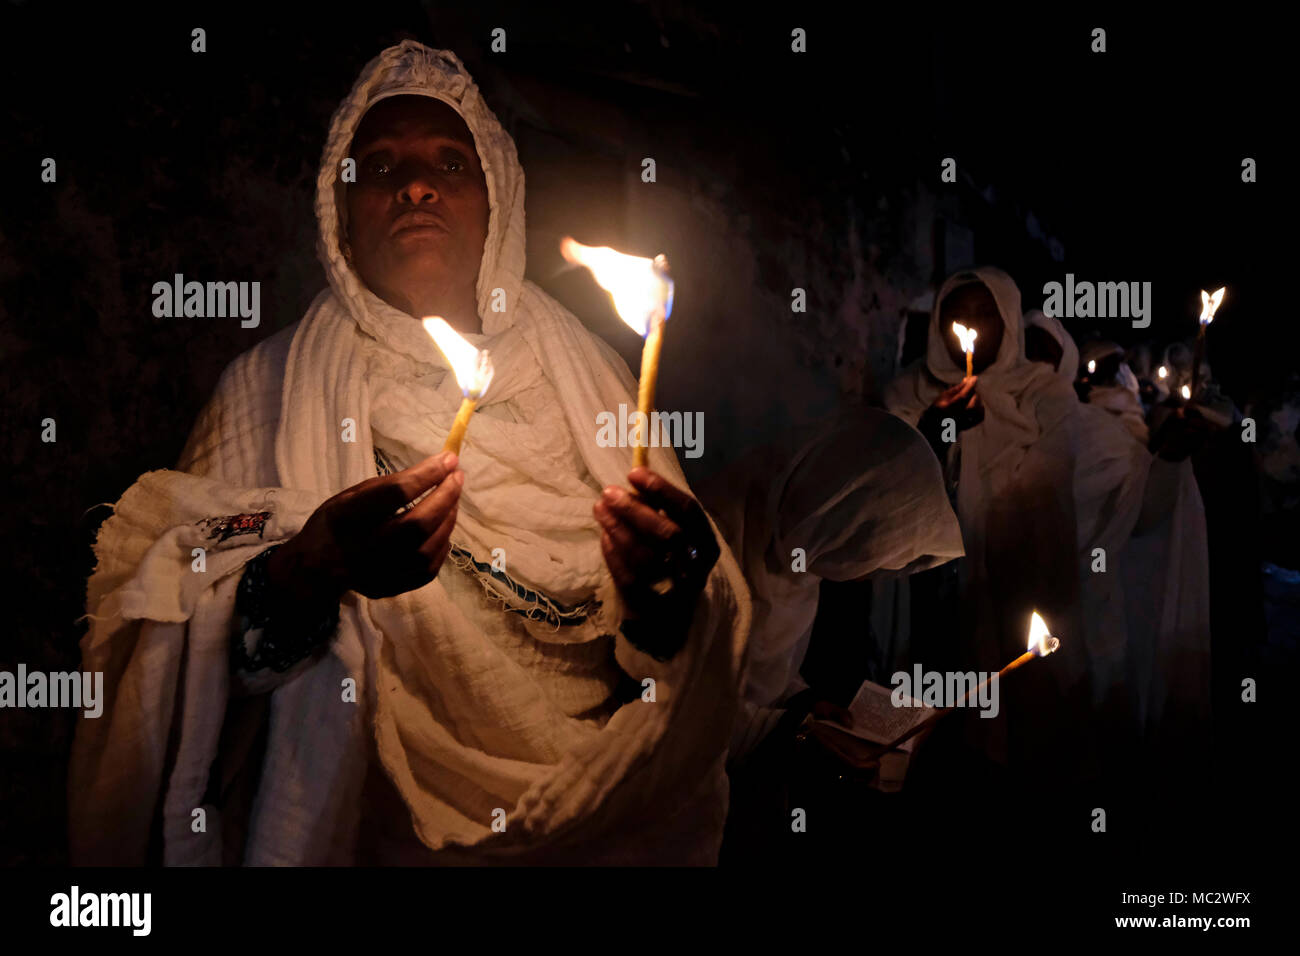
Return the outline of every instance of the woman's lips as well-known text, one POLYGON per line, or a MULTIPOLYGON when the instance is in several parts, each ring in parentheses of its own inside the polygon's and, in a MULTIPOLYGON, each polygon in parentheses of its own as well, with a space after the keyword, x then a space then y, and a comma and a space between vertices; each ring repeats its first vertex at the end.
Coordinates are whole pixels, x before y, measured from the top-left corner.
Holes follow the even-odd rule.
POLYGON ((449 234, 450 230, 446 223, 439 217, 428 214, 408 214, 399 218, 395 223, 390 233, 390 237, 434 234, 449 234))

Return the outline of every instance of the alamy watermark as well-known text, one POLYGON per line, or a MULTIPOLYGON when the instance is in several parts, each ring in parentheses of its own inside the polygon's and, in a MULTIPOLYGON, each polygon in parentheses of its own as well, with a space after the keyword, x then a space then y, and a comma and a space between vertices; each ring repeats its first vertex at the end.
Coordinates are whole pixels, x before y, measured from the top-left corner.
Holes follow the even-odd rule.
POLYGON ((177 273, 172 282, 160 281, 153 284, 152 291, 154 296, 153 315, 160 318, 198 317, 202 318, 227 317, 240 317, 242 328, 256 328, 260 323, 260 281, 212 282, 184 281, 184 275, 177 273))
POLYGON ((915 664, 911 673, 904 671, 895 672, 890 679, 894 689, 890 696, 894 707, 915 707, 922 706, 938 708, 977 707, 981 710, 981 718, 996 718, 1000 712, 999 695, 999 672, 949 672, 923 671, 920 664, 915 664))
POLYGON ((596 441, 599 447, 628 447, 639 443, 636 439, 638 434, 648 435, 644 443, 649 447, 672 447, 684 449, 685 457, 693 459, 702 456, 703 430, 703 413, 653 411, 648 416, 637 409, 629 413, 627 404, 620 404, 617 412, 603 411, 596 415, 597 434, 596 441))
POLYGON ((51 896, 50 925, 56 927, 130 927, 134 936, 148 936, 151 931, 151 892, 113 893, 82 893, 78 885, 72 885, 69 893, 56 893, 51 896))
POLYGON ((25 664, 19 663, 16 672, 0 671, 0 708, 63 708, 84 709, 84 717, 97 718, 103 714, 103 672, 56 672, 28 671, 25 664))
POLYGON ((1044 301, 1042 310, 1047 316, 1055 318, 1131 318, 1133 328, 1146 329, 1151 323, 1151 282, 1106 282, 1076 281, 1073 273, 1067 273, 1064 283, 1048 282, 1043 286, 1044 301))

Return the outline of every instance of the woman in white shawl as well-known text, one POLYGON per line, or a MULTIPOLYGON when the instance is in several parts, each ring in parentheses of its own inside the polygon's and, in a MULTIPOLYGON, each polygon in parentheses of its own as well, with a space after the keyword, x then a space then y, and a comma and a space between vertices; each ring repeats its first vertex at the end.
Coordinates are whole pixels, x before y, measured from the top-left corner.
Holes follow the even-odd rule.
MULTIPOLYGON (((826 422, 785 433, 713 478, 699 492, 742 567, 753 601, 753 622, 745 665, 744 688, 731 755, 733 762, 751 751, 778 722, 791 698, 809 688, 799 673, 811 640, 821 581, 859 581, 880 572, 913 573, 962 555, 961 535, 936 460, 920 435, 895 417, 873 408, 843 411, 826 422)), ((867 640, 871 629, 864 611, 858 633, 843 635, 844 640, 867 640)))
MULTIPOLYGON (((1016 750, 1031 762, 1044 751, 1043 736, 1064 729, 1075 735, 1074 712, 1085 689, 1086 659, 1076 619, 1078 605, 1073 478, 1078 401, 1072 389, 1050 367, 1025 359, 1020 294, 1013 280, 999 268, 983 267, 953 274, 940 289, 933 308, 926 356, 904 371, 885 391, 886 407, 927 434, 955 488, 966 557, 959 560, 961 584, 960 619, 957 623, 963 666, 994 672, 1024 651, 1031 610, 1038 610, 1061 641, 1061 649, 1034 674, 1005 682, 1002 716, 1016 709, 1020 695, 1050 701, 1032 714, 1022 705, 1015 723, 1016 750), (965 378, 965 362, 952 329, 954 321, 975 329, 974 378, 965 378), (971 417, 972 394, 977 396, 984 415, 971 417)), ((968 723, 992 759, 1006 763, 1009 753, 1003 716, 968 723)), ((1062 748, 1079 767, 1086 761, 1077 748, 1062 748)))
POLYGON ((714 862, 727 801, 723 768, 749 617, 749 599, 737 565, 694 500, 671 450, 650 449, 651 470, 630 475, 643 504, 615 490, 628 476, 631 450, 596 443, 596 414, 632 402, 636 384, 618 355, 524 277, 524 179, 513 145, 455 55, 406 41, 373 59, 334 115, 318 178, 319 252, 330 282, 302 320, 233 361, 191 435, 177 471, 150 471, 128 490, 99 534, 87 601, 93 624, 82 643, 84 668, 104 671, 109 702, 102 720, 80 722, 70 772, 71 844, 75 862, 104 863, 600 862, 714 862), (432 305, 496 360, 496 376, 467 434, 460 462, 438 456, 462 396, 451 372, 417 319, 432 305), (280 598, 268 616, 293 612, 292 597, 338 600, 313 656, 296 663, 261 615, 242 611, 259 554, 281 544, 261 568, 280 598))
MULTIPOLYGON (((1144 446, 1150 442, 1145 410, 1142 404, 1139 383, 1135 374, 1125 361, 1123 349, 1116 343, 1095 339, 1086 343, 1079 360, 1089 370, 1089 386, 1086 400, 1089 405, 1102 408, 1112 415, 1144 446)), ((1062 327, 1059 332, 1069 337, 1062 327)))
MULTIPOLYGON (((1092 702, 1112 742, 1132 746, 1140 739, 1137 720, 1139 692, 1130 669, 1123 569, 1128 558, 1126 548, 1141 511, 1151 457, 1146 448, 1146 431, 1136 393, 1118 385, 1089 391, 1089 402, 1099 392, 1114 393, 1106 406, 1084 403, 1078 408, 1076 470, 1074 478, 1082 619, 1089 666, 1092 702), (1138 437, 1131 419, 1135 406, 1142 436, 1138 437)), ((1026 315, 1026 354, 1033 360, 1051 364, 1062 382, 1073 385, 1082 359, 1073 339, 1058 320, 1035 309, 1026 315), (1039 343, 1045 334, 1056 349, 1039 343)), ((1123 354, 1116 349, 1096 348, 1082 360, 1095 362, 1113 353, 1117 364, 1123 354)))

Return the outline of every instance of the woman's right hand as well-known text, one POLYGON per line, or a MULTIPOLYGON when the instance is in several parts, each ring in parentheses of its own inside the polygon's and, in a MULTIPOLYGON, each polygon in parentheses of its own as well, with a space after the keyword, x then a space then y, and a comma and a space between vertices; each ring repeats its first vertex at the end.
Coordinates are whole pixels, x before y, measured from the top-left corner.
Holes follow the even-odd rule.
POLYGON ((267 572, 271 588, 287 599, 304 602, 337 601, 349 589, 374 600, 421 588, 436 576, 450 549, 450 533, 456 522, 464 472, 457 469, 458 457, 450 451, 431 456, 402 472, 367 479, 322 502, 297 535, 276 550, 268 560, 267 572), (411 509, 397 516, 397 511, 432 487, 433 491, 411 509))
POLYGON ((922 415, 917 427, 937 452, 943 447, 942 434, 944 420, 950 418, 954 420, 957 433, 981 424, 984 418, 984 408, 975 389, 979 376, 970 376, 942 392, 922 415))

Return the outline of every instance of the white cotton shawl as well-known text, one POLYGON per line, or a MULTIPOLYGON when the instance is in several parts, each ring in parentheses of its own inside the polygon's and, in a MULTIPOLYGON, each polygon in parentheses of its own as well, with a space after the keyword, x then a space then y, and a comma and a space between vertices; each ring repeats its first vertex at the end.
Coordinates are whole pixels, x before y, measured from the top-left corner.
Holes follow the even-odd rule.
MULTIPOLYGON (((596 444, 596 415, 635 398, 635 382, 617 354, 524 278, 524 176, 509 138, 455 56, 407 40, 371 61, 333 118, 318 181, 319 252, 330 282, 303 320, 232 362, 190 437, 178 471, 150 471, 128 490, 100 532, 87 602, 94 623, 82 643, 84 667, 105 671, 110 703, 101 721, 80 721, 70 774, 71 845, 78 863, 143 862, 151 828, 160 828, 163 861, 171 864, 221 861, 219 809, 210 805, 207 833, 192 832, 192 810, 204 805, 218 759, 229 685, 228 652, 236 586, 244 563, 269 544, 292 537, 323 499, 376 474, 374 445, 388 443, 416 460, 439 450, 461 398, 440 355, 415 319, 384 304, 365 289, 339 252, 336 184, 341 161, 367 108, 386 96, 411 93, 436 97, 456 108, 470 128, 488 181, 490 220, 477 286, 483 337, 501 364, 488 401, 471 422, 460 459, 467 477, 452 543, 485 564, 503 547, 510 577, 559 604, 600 601, 582 625, 567 630, 528 625, 537 640, 608 641, 620 618, 591 510, 603 485, 625 484, 632 451, 596 444), (203 518, 269 511, 263 532, 217 540, 204 535, 203 518), (208 548, 206 572, 191 571, 193 547, 208 548), (506 311, 489 307, 500 291, 506 311), (351 423, 356 441, 340 440, 351 423)), ((241 856, 244 863, 349 863, 355 859, 360 795, 371 752, 400 797, 431 862, 714 862, 720 841, 727 789, 722 770, 751 610, 743 577, 725 544, 695 614, 685 649, 663 665, 616 636, 615 655, 628 675, 656 678, 656 702, 624 704, 601 728, 568 718, 467 610, 449 600, 442 578, 464 572, 447 561, 437 579, 416 591, 373 601, 349 591, 328 654, 271 694, 268 742, 241 856), (340 700, 354 682, 356 704, 340 700), (506 831, 492 829, 503 809, 506 831)), ((672 451, 654 447, 649 465, 680 488, 687 483, 672 451)))
MULTIPOLYGON (((1074 479, 1082 620, 1088 653, 1090 681, 1095 706, 1134 692, 1128 669, 1128 641, 1122 568, 1128 559, 1126 549, 1142 509, 1152 455, 1116 412, 1091 403, 1079 405, 1076 467, 1074 479), (1097 549, 1105 565, 1098 565, 1097 549)), ((1048 331, 1062 348, 1063 358, 1056 372, 1063 382, 1073 383, 1081 354, 1069 333, 1057 319, 1035 310, 1027 314, 1027 321, 1048 331)), ((1085 360, 1110 353, 1085 350, 1085 360)))
MULTIPOLYGON (((745 665, 743 698, 732 745, 732 760, 753 748, 780 718, 778 705, 807 686, 798 674, 811 640, 821 580, 859 580, 880 571, 914 573, 962 555, 960 528, 948 500, 938 462, 923 438, 912 428, 882 410, 859 408, 842 412, 825 422, 783 435, 739 461, 700 490, 744 571, 753 604, 753 621, 745 665)), ((860 632, 844 639, 867 639, 870 627, 864 614, 860 632)))
MULTIPOLYGON (((1117 372, 1117 383, 1113 385, 1094 386, 1088 393, 1087 404, 1101 408, 1116 417, 1133 436, 1145 446, 1150 441, 1145 412, 1140 397, 1140 387, 1136 377, 1126 363, 1121 362, 1117 372)), ((1094 340, 1085 344, 1082 354, 1082 361, 1100 361, 1108 356, 1117 354, 1123 357, 1123 348, 1112 342, 1094 340)))
POLYGON ((817 607, 819 582, 859 580, 879 571, 916 572, 962 555, 961 532, 947 497, 937 459, 917 431, 883 411, 865 408, 842 412, 827 422, 783 437, 744 459, 712 482, 714 511, 732 549, 741 562, 754 604, 754 616, 746 661, 744 697, 755 705, 774 705, 805 687, 798 673, 808 646, 817 607))

